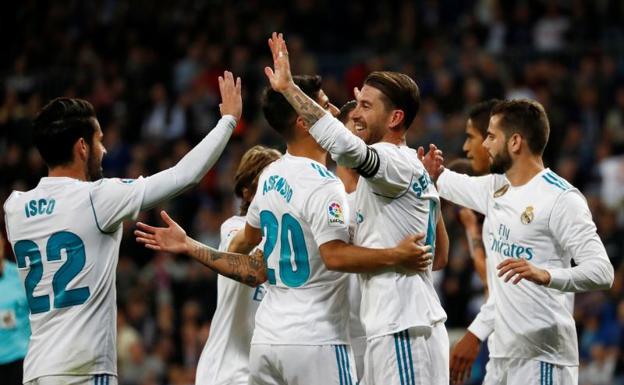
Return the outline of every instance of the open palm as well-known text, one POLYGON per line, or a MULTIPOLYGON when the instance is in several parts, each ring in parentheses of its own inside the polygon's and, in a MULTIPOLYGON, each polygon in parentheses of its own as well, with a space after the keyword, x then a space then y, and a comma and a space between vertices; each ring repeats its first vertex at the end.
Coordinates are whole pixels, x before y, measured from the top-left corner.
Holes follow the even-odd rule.
POLYGON ((282 92, 288 89, 292 85, 294 84, 291 73, 288 52, 286 43, 281 33, 278 34, 274 32, 271 38, 268 39, 269 46, 273 57, 274 69, 265 66, 265 73, 273 89, 278 92, 282 92))
POLYGON ((138 229, 134 232, 137 242, 142 243, 148 248, 153 250, 164 251, 175 253, 187 253, 187 242, 186 232, 163 210, 160 214, 167 227, 154 227, 141 222, 136 223, 138 229))

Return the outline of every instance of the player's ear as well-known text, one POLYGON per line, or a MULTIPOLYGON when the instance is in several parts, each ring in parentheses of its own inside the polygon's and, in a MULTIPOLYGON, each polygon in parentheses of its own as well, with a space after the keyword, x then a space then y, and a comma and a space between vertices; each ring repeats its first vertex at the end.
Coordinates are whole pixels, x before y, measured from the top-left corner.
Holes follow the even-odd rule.
POLYGON ((80 160, 84 161, 88 158, 89 150, 89 146, 85 140, 83 139, 85 138, 80 137, 75 143, 73 149, 74 159, 76 160, 80 160))
POLYGON ((523 144, 525 142, 523 137, 517 133, 515 133, 509 138, 508 145, 508 150, 513 153, 519 153, 523 144))
POLYGON ((242 196, 243 200, 247 202, 251 202, 253 199, 254 193, 255 192, 250 189, 246 187, 243 187, 242 192, 242 196))
POLYGON ((305 131, 307 132, 309 128, 308 125, 302 117, 298 115, 295 122, 295 127, 298 133, 300 131, 305 131))
POLYGON ((397 109, 396 109, 391 112, 389 126, 391 130, 395 130, 400 126, 404 119, 404 111, 397 109))

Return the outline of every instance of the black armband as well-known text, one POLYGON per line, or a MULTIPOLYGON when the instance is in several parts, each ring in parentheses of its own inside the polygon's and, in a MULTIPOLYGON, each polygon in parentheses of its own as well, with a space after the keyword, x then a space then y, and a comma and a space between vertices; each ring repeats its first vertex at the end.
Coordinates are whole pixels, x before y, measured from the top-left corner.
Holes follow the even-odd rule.
POLYGON ((354 170, 359 174, 365 178, 369 178, 375 175, 378 171, 380 167, 380 161, 378 153, 374 148, 367 147, 367 153, 365 158, 363 162, 358 166, 354 170))

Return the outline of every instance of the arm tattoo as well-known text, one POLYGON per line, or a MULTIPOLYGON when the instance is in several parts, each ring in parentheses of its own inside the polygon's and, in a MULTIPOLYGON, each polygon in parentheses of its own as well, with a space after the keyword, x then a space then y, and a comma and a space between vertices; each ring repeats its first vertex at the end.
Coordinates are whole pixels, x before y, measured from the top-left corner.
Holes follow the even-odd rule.
POLYGON ((225 252, 216 250, 195 240, 190 254, 195 259, 218 273, 245 284, 254 287, 266 281, 266 270, 264 265, 263 254, 259 251, 255 252, 250 255, 225 252))
POLYGON ((309 126, 313 125, 326 114, 326 111, 313 100, 309 97, 298 87, 291 88, 283 93, 284 96, 295 110, 304 120, 309 126))

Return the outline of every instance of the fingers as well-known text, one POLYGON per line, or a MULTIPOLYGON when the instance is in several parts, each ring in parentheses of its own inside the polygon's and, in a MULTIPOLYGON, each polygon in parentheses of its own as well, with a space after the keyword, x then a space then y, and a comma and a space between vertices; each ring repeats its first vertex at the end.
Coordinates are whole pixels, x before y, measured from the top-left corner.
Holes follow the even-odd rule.
POLYGON ((141 222, 137 222, 137 227, 143 231, 149 233, 155 233, 158 228, 156 227, 151 226, 141 222))
POLYGON ((417 150, 417 155, 420 161, 421 159, 421 162, 424 158, 425 152, 424 153, 424 148, 421 146, 419 146, 417 150))
POLYGON ((236 92, 237 95, 240 96, 242 92, 242 81, 240 77, 237 77, 235 86, 236 92))
POLYGON ((165 210, 161 210, 160 215, 164 222, 170 226, 177 226, 177 223, 169 216, 165 210))
POLYGON ((275 75, 274 74, 273 69, 269 67, 265 67, 264 71, 266 75, 270 82, 272 81, 275 75))
POLYGON ((357 100, 359 97, 360 91, 358 87, 354 87, 354 96, 357 100))

